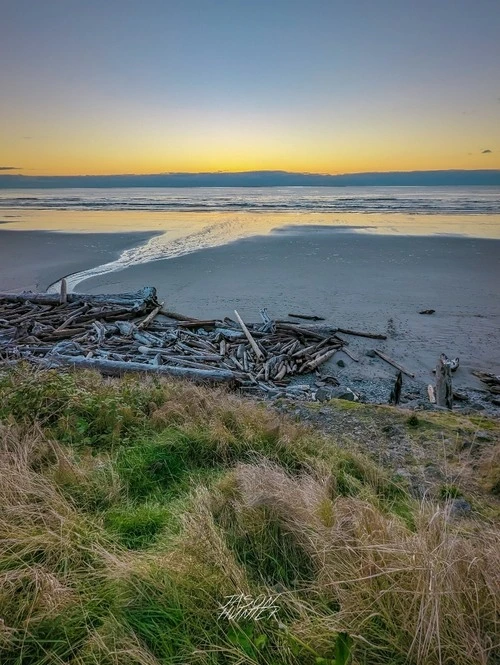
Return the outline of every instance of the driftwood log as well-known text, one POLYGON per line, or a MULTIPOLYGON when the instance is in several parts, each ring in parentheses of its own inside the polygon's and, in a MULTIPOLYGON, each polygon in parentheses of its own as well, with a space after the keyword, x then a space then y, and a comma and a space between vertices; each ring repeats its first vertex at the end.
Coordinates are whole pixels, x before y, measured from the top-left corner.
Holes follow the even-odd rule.
MULTIPOLYGON (((150 305, 157 306, 156 288, 152 287, 146 287, 134 293, 115 294, 67 294, 67 303, 73 303, 77 302, 108 305, 118 305, 136 311, 141 311, 150 305)), ((10 293, 0 293, 0 302, 13 303, 31 303, 45 305, 56 305, 60 304, 61 294, 24 292, 20 294, 10 293)))
POLYGON ((357 336, 365 337, 367 338, 383 340, 387 339, 387 336, 383 334, 373 333, 353 330, 349 329, 341 328, 337 328, 337 332, 350 335, 357 336))
POLYGON ((102 359, 53 355, 45 358, 37 364, 47 368, 70 367, 82 369, 94 369, 107 376, 119 376, 129 373, 152 373, 161 375, 187 378, 195 381, 218 382, 234 381, 238 378, 236 374, 229 370, 215 369, 200 369, 179 367, 171 365, 152 365, 147 363, 114 361, 102 359))
POLYGON ((375 354, 386 362, 394 367, 411 378, 413 378, 416 376, 410 372, 397 362, 381 351, 377 349, 374 349, 375 354))
POLYGON ((289 313, 288 316, 293 318, 297 318, 305 320, 320 321, 325 321, 324 317, 322 317, 315 315, 307 315, 301 314, 289 313))

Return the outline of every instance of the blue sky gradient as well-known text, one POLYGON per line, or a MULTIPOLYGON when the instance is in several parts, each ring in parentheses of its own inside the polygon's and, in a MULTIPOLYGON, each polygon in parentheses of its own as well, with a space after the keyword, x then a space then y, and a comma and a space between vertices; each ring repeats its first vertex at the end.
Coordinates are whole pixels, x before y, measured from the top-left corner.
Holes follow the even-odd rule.
POLYGON ((337 173, 374 170, 500 168, 500 2, 492 0, 374 1, 301 0, 99 0, 17 0, 3 4, 0 26, 1 69, 0 74, 0 166, 15 165, 30 174, 55 174, 274 169, 337 173))

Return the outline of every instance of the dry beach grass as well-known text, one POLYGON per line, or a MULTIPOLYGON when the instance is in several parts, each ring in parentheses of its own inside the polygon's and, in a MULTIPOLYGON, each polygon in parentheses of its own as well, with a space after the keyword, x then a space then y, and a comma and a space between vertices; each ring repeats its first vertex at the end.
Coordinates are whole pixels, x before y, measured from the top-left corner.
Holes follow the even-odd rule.
POLYGON ((219 390, 210 390, 182 382, 145 379, 104 380, 96 374, 39 372, 21 366, 0 376, 0 660, 2 665, 59 663, 88 664, 233 663, 338 665, 345 663, 485 664, 499 662, 500 534, 496 521, 475 510, 466 519, 453 516, 452 500, 415 500, 404 483, 363 455, 337 447, 335 434, 326 435, 281 416, 265 407, 219 390), (227 596, 271 597, 278 608, 275 617, 229 619, 219 614, 227 596))

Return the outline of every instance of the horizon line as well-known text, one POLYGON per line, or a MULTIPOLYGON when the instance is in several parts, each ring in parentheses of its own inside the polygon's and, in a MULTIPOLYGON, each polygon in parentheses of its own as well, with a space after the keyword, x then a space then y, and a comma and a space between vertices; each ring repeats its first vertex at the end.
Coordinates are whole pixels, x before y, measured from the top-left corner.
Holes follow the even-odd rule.
POLYGON ((476 169, 422 169, 400 170, 338 172, 334 173, 317 171, 291 171, 283 169, 254 169, 229 171, 225 170, 201 171, 168 171, 146 172, 130 172, 108 173, 44 174, 31 175, 26 173, 5 173, 5 171, 25 171, 24 167, 0 167, 0 177, 60 178, 76 178, 139 177, 182 176, 231 175, 264 175, 268 174, 302 176, 331 177, 348 177, 374 175, 433 174, 456 173, 500 173, 500 168, 476 169))
POLYGON ((500 186, 500 169, 477 169, 471 170, 454 169, 450 170, 363 172, 347 174, 328 174, 264 170, 260 171, 210 172, 168 172, 152 174, 76 175, 45 175, 11 174, 0 173, 0 189, 21 189, 38 188, 42 189, 115 188, 165 188, 238 187, 242 188, 291 187, 402 186, 500 186))

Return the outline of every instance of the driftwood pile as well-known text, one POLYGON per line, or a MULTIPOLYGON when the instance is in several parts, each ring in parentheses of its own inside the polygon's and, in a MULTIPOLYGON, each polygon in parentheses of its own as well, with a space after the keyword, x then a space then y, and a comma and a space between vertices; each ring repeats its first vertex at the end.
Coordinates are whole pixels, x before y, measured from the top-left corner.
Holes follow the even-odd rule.
MULTIPOLYGON (((305 396, 311 389, 309 382, 297 383, 296 377, 314 372, 340 350, 357 360, 347 348, 348 342, 339 336, 339 332, 379 339, 386 336, 338 328, 318 327, 286 321, 272 321, 265 310, 261 310, 262 324, 246 325, 235 310, 236 320, 197 320, 164 310, 157 300, 155 288, 149 287, 133 294, 97 295, 66 294, 64 287, 60 294, 0 294, 0 365, 11 365, 24 360, 46 367, 74 366, 84 368, 94 368, 107 375, 118 375, 128 372, 147 372, 165 375, 180 376, 203 381, 228 382, 248 392, 305 396)), ((335 383, 334 377, 326 378, 335 383)))

